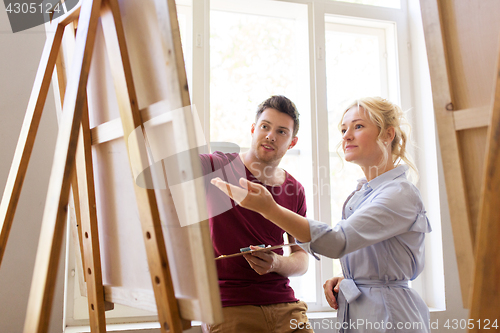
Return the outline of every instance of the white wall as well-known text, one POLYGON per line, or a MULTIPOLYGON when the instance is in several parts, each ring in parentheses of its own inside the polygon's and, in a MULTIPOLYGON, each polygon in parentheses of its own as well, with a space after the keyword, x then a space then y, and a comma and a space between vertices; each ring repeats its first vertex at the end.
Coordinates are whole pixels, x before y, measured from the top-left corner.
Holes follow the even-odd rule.
MULTIPOLYGON (((38 133, 38 140, 36 141, 15 217, 0 270, 0 331, 7 333, 22 332, 23 328, 36 251, 38 240, 50 169, 53 157, 57 126, 52 90, 50 91, 38 133)), ((0 11, 0 176, 0 186, 2 194, 4 188, 17 142, 45 39, 45 32, 42 26, 23 32, 12 34, 7 15, 2 5, 0 11)), ((63 264, 61 264, 58 274, 58 279, 53 306, 49 332, 62 332, 62 322, 63 264)))

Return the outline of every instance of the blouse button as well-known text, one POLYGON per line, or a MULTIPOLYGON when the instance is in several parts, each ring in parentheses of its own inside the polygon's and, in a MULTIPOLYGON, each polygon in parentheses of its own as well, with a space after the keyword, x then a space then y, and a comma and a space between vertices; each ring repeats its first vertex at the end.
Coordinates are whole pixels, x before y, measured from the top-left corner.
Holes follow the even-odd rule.
POLYGON ((352 211, 352 207, 348 207, 350 208, 348 209, 352 211))

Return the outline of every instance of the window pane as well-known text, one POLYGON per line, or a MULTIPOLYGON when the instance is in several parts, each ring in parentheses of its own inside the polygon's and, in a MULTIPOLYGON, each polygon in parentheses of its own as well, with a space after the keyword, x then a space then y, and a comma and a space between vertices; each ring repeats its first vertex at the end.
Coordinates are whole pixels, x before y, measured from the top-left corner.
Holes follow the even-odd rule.
POLYGON ((295 47, 294 20, 212 10, 210 20, 211 35, 210 40, 210 115, 211 141, 230 142, 235 143, 242 147, 249 147, 251 142, 250 127, 254 120, 256 108, 262 101, 274 94, 281 94, 287 96, 293 101, 298 92, 298 83, 295 79, 294 69, 297 65, 292 52, 295 47))
POLYGON ((400 9, 401 7, 401 0, 330 0, 333 1, 337 1, 353 3, 368 5, 379 6, 383 7, 396 8, 400 9))
MULTIPOLYGON (((251 125, 255 120, 255 114, 259 104, 272 95, 284 95, 295 103, 300 113, 300 127, 298 144, 284 156, 280 165, 304 185, 306 192, 308 216, 313 217, 312 175, 311 156, 312 152, 310 119, 309 78, 307 11, 307 5, 269 1, 253 1, 250 7, 248 1, 232 1, 211 1, 210 24, 210 141, 236 143, 244 152, 251 144, 251 125)), ((311 259, 310 268, 307 274, 290 280, 297 297, 305 301, 314 302, 316 298, 315 285, 315 262, 311 259)), ((211 150, 223 150, 218 145, 212 144, 211 150)))
MULTIPOLYGON (((360 168, 356 165, 343 161, 341 149, 337 149, 341 140, 341 135, 338 127, 345 105, 356 98, 367 96, 384 96, 387 91, 385 78, 387 77, 385 62, 385 41, 381 32, 376 28, 359 27, 348 25, 327 23, 326 42, 327 92, 328 107, 330 172, 331 187, 336 190, 331 192, 332 225, 336 225, 342 217, 342 209, 344 201, 355 188, 357 179, 364 177, 360 168)), ((334 275, 341 273, 339 262, 334 260, 334 275)))

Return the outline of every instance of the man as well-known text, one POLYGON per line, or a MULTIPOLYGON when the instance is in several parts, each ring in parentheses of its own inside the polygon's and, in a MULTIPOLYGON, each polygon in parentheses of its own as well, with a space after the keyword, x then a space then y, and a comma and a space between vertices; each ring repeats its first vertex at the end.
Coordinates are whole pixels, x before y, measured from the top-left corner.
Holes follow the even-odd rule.
MULTIPOLYGON (((259 105, 254 123, 251 127, 252 142, 249 151, 239 154, 226 154, 219 152, 200 156, 206 180, 207 202, 210 219, 211 234, 216 257, 239 252, 241 248, 251 245, 276 245, 283 244, 284 231, 258 214, 238 206, 232 202, 228 205, 228 199, 223 193, 210 183, 210 179, 218 176, 236 185, 241 177, 265 185, 279 204, 303 216, 307 213, 303 186, 289 174, 278 166, 285 153, 296 145, 298 139, 296 135, 299 128, 299 115, 294 104, 285 96, 273 96, 259 105)), ((298 327, 305 328, 300 332, 311 332, 306 314, 307 308, 305 303, 296 299, 293 290, 289 285, 289 276, 305 274, 308 266, 308 254, 298 246, 292 246, 290 256, 283 256, 283 250, 265 251, 216 261, 223 309, 224 323, 217 325, 204 325, 203 330, 207 332, 239 333, 276 332, 293 332, 298 327)), ((288 235, 289 242, 294 242, 293 236, 288 235)))

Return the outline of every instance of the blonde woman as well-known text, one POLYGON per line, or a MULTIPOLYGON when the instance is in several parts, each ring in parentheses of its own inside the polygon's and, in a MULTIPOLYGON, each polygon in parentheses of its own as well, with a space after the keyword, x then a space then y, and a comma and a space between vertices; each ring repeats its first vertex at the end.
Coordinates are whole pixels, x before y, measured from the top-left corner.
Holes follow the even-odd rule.
POLYGON ((341 332, 429 332, 429 310, 418 294, 408 286, 408 281, 415 279, 422 271, 424 264, 424 234, 431 231, 419 191, 405 176, 409 168, 416 170, 406 150, 408 138, 401 126, 404 122, 403 113, 399 107, 380 97, 371 97, 357 100, 345 110, 339 127, 342 133, 342 147, 346 161, 360 165, 366 178, 358 181, 357 187, 347 199, 344 205, 342 220, 333 228, 326 224, 302 217, 276 204, 265 188, 242 178, 239 182, 241 187, 228 184, 217 178, 211 182, 244 207, 259 213, 295 237, 300 246, 317 258, 316 253, 332 258, 340 258, 344 277, 331 278, 324 285, 325 295, 330 305, 338 310, 336 328, 341 332))

